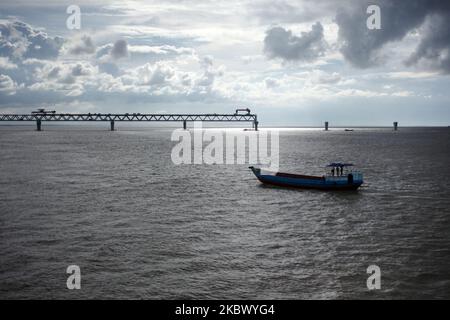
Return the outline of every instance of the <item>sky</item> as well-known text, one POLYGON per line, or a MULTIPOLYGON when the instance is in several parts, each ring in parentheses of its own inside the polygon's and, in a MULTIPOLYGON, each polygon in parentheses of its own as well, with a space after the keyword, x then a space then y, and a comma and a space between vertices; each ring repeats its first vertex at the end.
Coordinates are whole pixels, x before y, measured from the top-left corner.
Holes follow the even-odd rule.
POLYGON ((327 120, 332 125, 391 125, 394 120, 403 125, 450 125, 450 1, 442 0, 294 0, 203 1, 197 0, 122 1, 40 1, 17 0, 0 3, 0 113, 27 113, 38 108, 77 113, 117 112, 140 113, 233 113, 237 107, 247 107, 257 114, 261 125, 320 126, 327 120), (380 7, 380 29, 368 29, 367 22, 374 12, 366 12, 370 4, 380 7), (73 11, 66 12, 71 4, 80 8, 80 29, 67 28, 67 20, 73 21, 73 11))

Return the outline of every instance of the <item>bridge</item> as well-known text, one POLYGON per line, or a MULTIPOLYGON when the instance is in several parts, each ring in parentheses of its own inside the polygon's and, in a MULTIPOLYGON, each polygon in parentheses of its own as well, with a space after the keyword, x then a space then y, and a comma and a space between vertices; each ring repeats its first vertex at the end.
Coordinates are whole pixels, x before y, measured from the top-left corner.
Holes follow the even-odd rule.
POLYGON ((146 122, 162 121, 167 122, 182 122, 185 130, 188 121, 192 122, 196 121, 209 122, 251 122, 255 130, 258 130, 257 114, 251 114, 249 109, 245 109, 247 113, 238 113, 243 109, 239 109, 233 114, 150 114, 130 113, 120 114, 106 114, 98 113, 76 114, 48 112, 43 111, 39 112, 34 112, 30 114, 0 114, 0 121, 35 122, 37 127, 37 131, 41 131, 42 123, 44 121, 54 122, 59 121, 69 122, 78 121, 92 122, 93 121, 110 122, 111 131, 114 131, 115 126, 115 122, 135 121, 146 122))

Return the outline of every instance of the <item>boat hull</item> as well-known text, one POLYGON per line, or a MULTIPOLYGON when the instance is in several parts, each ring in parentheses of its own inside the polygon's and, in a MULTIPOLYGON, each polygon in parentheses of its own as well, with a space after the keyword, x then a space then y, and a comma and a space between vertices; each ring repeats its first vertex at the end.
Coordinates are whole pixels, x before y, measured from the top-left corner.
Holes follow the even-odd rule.
POLYGON ((340 190, 357 190, 364 181, 356 179, 351 179, 348 177, 323 177, 299 175, 280 173, 275 173, 265 174, 261 172, 261 169, 250 167, 250 168, 260 182, 264 184, 281 187, 304 189, 331 190, 339 191, 340 190))

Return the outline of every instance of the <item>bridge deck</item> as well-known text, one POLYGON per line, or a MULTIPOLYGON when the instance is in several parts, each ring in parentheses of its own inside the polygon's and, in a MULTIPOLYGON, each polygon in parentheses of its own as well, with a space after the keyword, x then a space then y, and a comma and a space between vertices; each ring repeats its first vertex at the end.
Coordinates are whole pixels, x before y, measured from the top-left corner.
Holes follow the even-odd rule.
POLYGON ((257 115, 248 113, 244 114, 158 114, 141 114, 137 113, 129 114, 107 114, 95 113, 79 114, 57 113, 33 113, 31 114, 0 114, 0 121, 36 121, 37 130, 41 132, 41 125, 42 121, 104 121, 104 122, 109 121, 111 126, 111 131, 114 131, 114 125, 116 121, 144 121, 148 122, 153 121, 163 121, 182 122, 185 130, 187 121, 227 122, 252 122, 255 130, 258 130, 258 126, 257 115))
POLYGON ((102 114, 98 113, 78 114, 61 114, 63 113, 53 114, 48 113, 46 114, 0 114, 0 121, 34 121, 38 120, 45 121, 215 121, 232 122, 236 121, 253 122, 257 120, 257 114, 102 114))

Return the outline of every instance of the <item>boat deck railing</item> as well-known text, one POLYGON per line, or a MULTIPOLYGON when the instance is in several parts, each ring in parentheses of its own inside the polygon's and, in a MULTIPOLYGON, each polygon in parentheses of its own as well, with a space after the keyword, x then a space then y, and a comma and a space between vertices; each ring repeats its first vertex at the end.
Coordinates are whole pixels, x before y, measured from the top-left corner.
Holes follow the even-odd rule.
POLYGON ((345 172, 341 175, 334 175, 334 176, 327 173, 324 177, 328 180, 336 180, 334 181, 346 180, 348 179, 348 175, 351 174, 353 175, 353 179, 356 180, 362 180, 363 176, 361 172, 355 171, 347 171, 349 172, 345 172))

